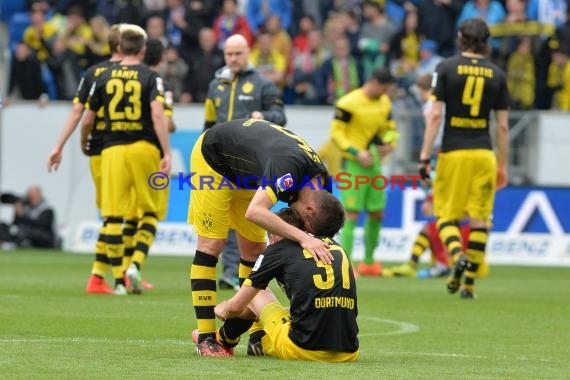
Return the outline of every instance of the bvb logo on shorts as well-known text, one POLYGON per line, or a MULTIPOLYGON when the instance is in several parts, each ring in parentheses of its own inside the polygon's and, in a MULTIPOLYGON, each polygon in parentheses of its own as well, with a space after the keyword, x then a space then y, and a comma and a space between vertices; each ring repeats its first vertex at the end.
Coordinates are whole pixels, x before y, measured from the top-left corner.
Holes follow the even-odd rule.
POLYGON ((254 85, 252 82, 248 81, 244 83, 242 87, 242 91, 244 94, 248 94, 252 92, 254 89, 254 85))
POLYGON ((213 226, 213 220, 211 216, 211 214, 205 214, 202 220, 202 224, 204 229, 209 230, 211 230, 213 226))

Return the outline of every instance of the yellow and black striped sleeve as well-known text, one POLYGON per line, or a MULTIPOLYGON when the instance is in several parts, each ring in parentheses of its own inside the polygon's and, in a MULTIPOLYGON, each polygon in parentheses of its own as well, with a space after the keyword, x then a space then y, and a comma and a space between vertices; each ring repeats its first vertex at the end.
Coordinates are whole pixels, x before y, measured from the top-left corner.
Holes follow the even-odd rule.
POLYGON ((399 137, 399 133, 396 127, 396 124, 393 118, 392 111, 392 107, 391 102, 387 96, 383 99, 382 106, 385 110, 386 114, 386 118, 383 124, 384 124, 382 128, 381 127, 377 136, 381 141, 382 144, 388 144, 395 148, 396 148, 399 137))
POLYGON ((216 124, 217 115, 216 113, 216 109, 213 101, 211 98, 207 98, 205 102, 205 119, 204 130, 206 130, 216 124))
POLYGON ((342 107, 337 104, 334 117, 331 123, 331 134, 332 140, 339 149, 345 152, 347 152, 355 156, 356 156, 359 150, 352 146, 347 131, 349 127, 348 124, 352 117, 352 113, 348 110, 342 107))

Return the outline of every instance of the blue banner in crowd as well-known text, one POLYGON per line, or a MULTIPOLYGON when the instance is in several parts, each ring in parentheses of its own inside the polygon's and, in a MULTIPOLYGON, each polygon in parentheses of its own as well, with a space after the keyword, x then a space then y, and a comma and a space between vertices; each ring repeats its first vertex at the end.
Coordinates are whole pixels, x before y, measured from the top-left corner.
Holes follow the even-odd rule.
MULTIPOLYGON (((509 187, 497 193, 493 218, 493 231, 497 232, 520 233, 528 232, 535 233, 570 234, 570 188, 520 187, 509 187)), ((400 228, 407 230, 426 220, 421 211, 421 203, 425 193, 421 190, 391 190, 387 189, 388 199, 383 226, 389 228, 400 228)), ((200 133, 193 131, 179 131, 171 136, 171 144, 173 151, 173 171, 190 173, 189 158, 194 144, 200 133)), ((179 175, 171 175, 169 188, 170 194, 170 199, 167 222, 186 222, 188 204, 190 192, 188 186, 179 186, 179 175)), ((280 203, 274 208, 278 209, 287 205, 280 203)), ((338 196, 338 188, 333 191, 338 196)))

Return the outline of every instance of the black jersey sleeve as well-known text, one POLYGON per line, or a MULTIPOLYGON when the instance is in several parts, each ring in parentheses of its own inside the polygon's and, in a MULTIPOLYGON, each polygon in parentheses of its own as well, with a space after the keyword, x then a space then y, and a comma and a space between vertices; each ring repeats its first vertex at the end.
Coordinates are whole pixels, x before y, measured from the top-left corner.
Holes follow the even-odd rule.
POLYGON ((167 81, 164 81, 164 102, 163 107, 165 116, 170 117, 174 116, 173 115, 173 110, 174 96, 173 91, 171 87, 167 81))
POLYGON ((432 81, 433 95, 437 101, 445 101, 446 97, 445 88, 446 79, 447 75, 445 61, 442 61, 436 68, 436 70, 433 75, 432 81))
POLYGON ((265 289, 271 280, 277 277, 283 266, 286 255, 285 252, 281 252, 281 248, 282 244, 277 243, 268 247, 258 258, 253 269, 248 278, 248 281, 251 286, 257 289, 265 289))
POLYGON ((73 99, 73 103, 78 103, 85 104, 88 99, 90 90, 93 83, 95 79, 95 72, 94 68, 91 68, 86 71, 84 76, 81 79, 79 84, 75 95, 73 99))
MULTIPOLYGON (((299 190, 307 180, 302 174, 299 166, 292 157, 277 157, 277 158, 269 160, 266 164, 263 176, 259 185, 265 188, 272 190, 278 200, 285 202, 292 202, 299 190)), ((310 177, 308 179, 310 182, 310 177)))
POLYGON ((159 73, 152 72, 149 77, 149 99, 151 102, 155 100, 159 101, 160 103, 164 105, 164 97, 165 87, 164 80, 157 74, 159 73))
POLYGON ((104 78, 98 77, 91 85, 88 94, 88 98, 85 104, 86 104, 87 108, 96 112, 103 104, 103 99, 101 89, 103 88, 99 85, 104 82, 104 78))

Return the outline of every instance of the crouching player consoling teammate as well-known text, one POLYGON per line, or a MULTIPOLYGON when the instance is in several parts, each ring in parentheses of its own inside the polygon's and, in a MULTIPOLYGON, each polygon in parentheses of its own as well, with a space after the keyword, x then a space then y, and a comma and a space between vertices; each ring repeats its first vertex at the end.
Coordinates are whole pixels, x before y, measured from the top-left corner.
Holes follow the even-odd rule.
MULTIPOLYGON (((309 225, 328 246, 335 260, 330 264, 325 264, 321 261, 315 262, 311 254, 297 243, 274 234, 269 235, 271 245, 260 255, 253 270, 240 289, 232 298, 217 305, 215 309, 216 316, 222 320, 238 317, 258 320, 261 330, 252 333, 248 345, 248 355, 268 355, 287 360, 307 360, 327 362, 344 362, 355 361, 359 354, 358 328, 356 320, 358 312, 356 286, 350 262, 343 248, 332 239, 344 223, 344 214, 342 205, 333 195, 321 191, 319 195, 326 198, 325 206, 309 217, 303 216, 293 208, 283 209, 277 213, 283 220, 299 228, 304 228, 309 225), (290 310, 281 305, 267 286, 275 278, 290 300, 290 310)), ((225 325, 217 331, 217 339, 231 357, 234 346, 238 344, 239 336, 230 343, 226 337, 231 334, 225 325)))

